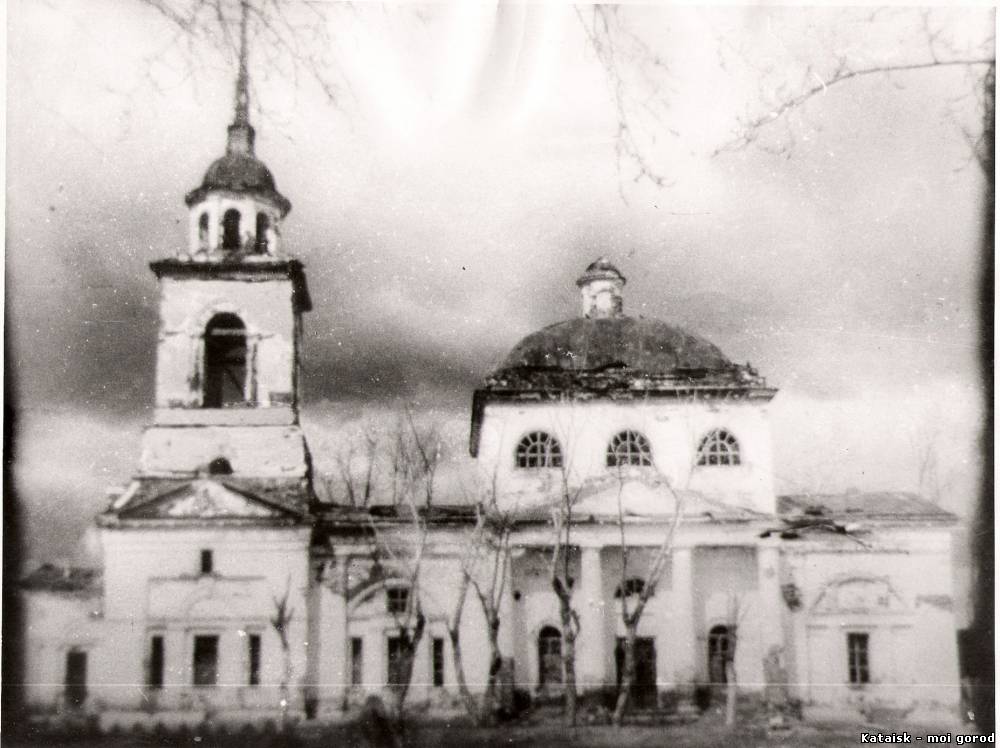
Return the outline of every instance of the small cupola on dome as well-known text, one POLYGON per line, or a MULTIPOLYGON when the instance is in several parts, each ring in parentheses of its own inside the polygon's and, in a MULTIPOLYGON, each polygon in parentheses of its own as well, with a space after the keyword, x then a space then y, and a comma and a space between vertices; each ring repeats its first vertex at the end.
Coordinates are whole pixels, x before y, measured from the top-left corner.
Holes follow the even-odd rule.
POLYGON ((254 155, 255 131, 249 120, 249 89, 247 55, 247 4, 242 4, 239 68, 236 85, 234 120, 228 127, 226 153, 209 166, 199 187, 186 194, 185 201, 190 210, 189 239, 189 257, 195 260, 265 260, 279 254, 279 224, 291 209, 291 203, 278 192, 270 169, 254 155))
POLYGON ((586 318, 606 318, 622 316, 623 312, 622 290, 627 280, 622 273, 605 257, 601 257, 589 265, 583 274, 576 282, 581 291, 582 315, 586 318))

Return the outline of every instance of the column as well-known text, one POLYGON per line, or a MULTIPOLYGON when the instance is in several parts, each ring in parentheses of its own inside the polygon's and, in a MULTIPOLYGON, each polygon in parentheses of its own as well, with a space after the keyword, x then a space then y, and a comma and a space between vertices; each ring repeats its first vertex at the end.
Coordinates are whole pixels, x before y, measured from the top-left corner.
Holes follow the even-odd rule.
POLYGON ((577 655, 576 662, 579 686, 581 691, 598 688, 604 685, 605 677, 606 644, 605 627, 605 602, 603 598, 603 584, 600 554, 600 548, 582 548, 581 560, 580 601, 578 605, 581 626, 577 644, 577 655))
POLYGON ((688 694, 691 690, 696 676, 697 641, 694 629, 694 618, 692 584, 692 548, 674 548, 671 559, 671 573, 672 587, 671 594, 673 614, 672 640, 670 644, 670 651, 674 658, 670 664, 676 686, 682 694, 693 696, 693 692, 688 694))
POLYGON ((757 550, 758 599, 757 606, 759 618, 761 653, 764 665, 765 698, 769 703, 779 700, 784 691, 784 683, 788 683, 787 663, 782 615, 783 601, 780 585, 780 551, 775 545, 761 545, 757 550))

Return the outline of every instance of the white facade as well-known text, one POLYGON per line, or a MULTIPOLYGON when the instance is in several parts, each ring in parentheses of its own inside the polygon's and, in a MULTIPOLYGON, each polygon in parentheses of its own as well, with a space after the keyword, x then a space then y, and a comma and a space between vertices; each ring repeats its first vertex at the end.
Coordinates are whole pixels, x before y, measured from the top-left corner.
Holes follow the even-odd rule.
MULTIPOLYGON (((959 699, 950 545, 954 516, 906 495, 776 497, 768 405, 775 392, 751 368, 734 365, 708 342, 663 323, 623 315, 624 275, 602 258, 579 279, 583 316, 529 335, 474 396, 471 447, 483 479, 496 488, 496 508, 514 523, 499 608, 498 640, 507 684, 537 699, 556 698, 562 690, 560 610, 550 574, 553 508, 572 497, 571 604, 579 617, 576 668, 580 693, 605 699, 618 683, 622 601, 637 590, 678 514, 681 518, 666 567, 637 630, 644 655, 639 681, 643 709, 689 705, 732 674, 720 666, 735 646, 734 668, 740 690, 800 699, 805 705, 850 714, 876 705, 955 714, 959 699), (630 563, 623 575, 623 536, 630 563)), ((318 505, 313 491, 310 455, 298 419, 301 315, 310 308, 301 264, 280 254, 276 231, 289 206, 254 153, 243 90, 227 153, 188 197, 191 214, 188 250, 152 264, 161 286, 155 419, 143 436, 137 472, 98 520, 103 552, 101 585, 45 570, 26 579, 26 699, 40 715, 97 714, 103 725, 346 717, 369 693, 387 696, 398 639, 414 625, 394 607, 419 601, 425 624, 415 655, 408 702, 436 710, 461 709, 448 626, 456 608, 474 515, 465 507, 427 515, 427 540, 413 589, 406 559, 417 537, 404 514, 318 505), (222 242, 229 209, 240 210, 239 241, 222 242), (247 234, 248 219, 266 213, 266 242, 247 234), (389 538, 397 552, 379 552, 381 539, 389 538)), ((491 665, 486 617, 470 594, 459 628, 466 682, 475 694, 484 691, 491 665)))

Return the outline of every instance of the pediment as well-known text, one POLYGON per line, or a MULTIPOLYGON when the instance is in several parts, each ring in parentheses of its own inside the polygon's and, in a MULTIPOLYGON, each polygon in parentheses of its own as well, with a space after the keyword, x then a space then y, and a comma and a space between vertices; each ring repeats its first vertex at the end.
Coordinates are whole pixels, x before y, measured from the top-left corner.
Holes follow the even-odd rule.
POLYGON ((834 614, 849 614, 898 613, 906 611, 906 607, 901 597, 893 588, 887 578, 877 577, 863 577, 858 576, 839 579, 830 583, 824 588, 812 609, 812 613, 821 615, 834 614))
POLYGON ((119 517, 131 519, 277 519, 290 516, 289 512, 247 492, 241 491, 214 480, 200 478, 168 491, 137 507, 125 509, 119 517))

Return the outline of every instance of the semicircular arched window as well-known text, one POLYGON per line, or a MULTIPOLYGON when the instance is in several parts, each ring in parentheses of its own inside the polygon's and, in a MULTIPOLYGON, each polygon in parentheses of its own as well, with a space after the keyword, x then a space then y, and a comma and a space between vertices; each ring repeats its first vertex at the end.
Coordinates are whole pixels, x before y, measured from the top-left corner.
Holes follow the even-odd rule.
POLYGON ((528 434, 522 438, 518 444, 516 452, 516 468, 561 468, 563 464, 563 457, 559 441, 551 435, 537 430, 528 434))
POLYGON ((697 462, 697 466, 717 466, 741 465, 739 443, 733 435, 726 430, 716 429, 704 436, 699 444, 697 462))
POLYGON ((633 466, 652 466, 653 463, 650 444, 647 438, 639 432, 629 430, 618 433, 614 436, 608 445, 606 456, 606 465, 610 467, 633 466))

